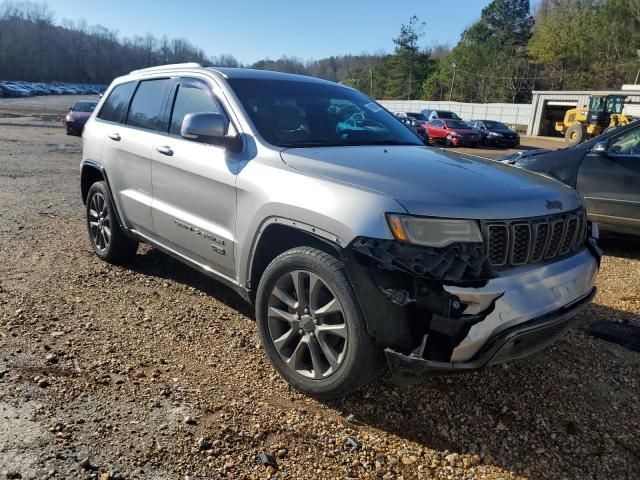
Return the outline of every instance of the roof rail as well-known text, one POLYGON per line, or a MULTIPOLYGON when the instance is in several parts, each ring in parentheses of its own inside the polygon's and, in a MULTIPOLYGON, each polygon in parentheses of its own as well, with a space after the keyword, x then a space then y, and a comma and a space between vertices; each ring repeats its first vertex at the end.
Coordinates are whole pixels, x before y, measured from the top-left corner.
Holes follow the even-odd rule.
POLYGON ((169 64, 165 65, 157 66, 141 69, 134 70, 129 73, 131 74, 136 74, 150 72, 166 70, 180 68, 202 68, 202 64, 194 62, 190 62, 188 63, 169 64))

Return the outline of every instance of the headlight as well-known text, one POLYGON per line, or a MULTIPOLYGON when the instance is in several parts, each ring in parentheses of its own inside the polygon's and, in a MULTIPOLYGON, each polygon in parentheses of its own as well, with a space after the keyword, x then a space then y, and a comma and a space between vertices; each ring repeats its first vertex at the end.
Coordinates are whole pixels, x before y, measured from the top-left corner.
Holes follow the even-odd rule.
POLYGON ((482 236, 480 230, 476 221, 469 220, 429 218, 391 214, 387 214, 387 220, 394 237, 398 240, 420 245, 435 247, 445 247, 453 243, 461 242, 474 243, 482 243, 482 236))
POLYGON ((489 136, 498 137, 503 137, 503 135, 497 132, 489 132, 488 134, 489 136))
POLYGON ((66 121, 69 122, 73 121, 73 116, 69 114, 67 115, 66 116, 66 121))

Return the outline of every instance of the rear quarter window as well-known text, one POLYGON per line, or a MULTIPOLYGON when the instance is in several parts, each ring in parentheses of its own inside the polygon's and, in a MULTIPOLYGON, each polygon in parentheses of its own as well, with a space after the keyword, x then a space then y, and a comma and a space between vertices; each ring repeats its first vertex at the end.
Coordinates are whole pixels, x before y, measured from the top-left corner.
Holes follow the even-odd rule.
POLYGON ((135 89, 135 82, 131 82, 117 85, 111 92, 102 107, 97 117, 102 120, 119 123, 124 123, 125 118, 128 106, 135 89))
POLYGON ((163 130, 163 116, 161 113, 166 91, 170 81, 169 79, 159 79, 155 80, 142 81, 138 87, 133 98, 127 119, 127 125, 142 128, 153 130, 163 130))

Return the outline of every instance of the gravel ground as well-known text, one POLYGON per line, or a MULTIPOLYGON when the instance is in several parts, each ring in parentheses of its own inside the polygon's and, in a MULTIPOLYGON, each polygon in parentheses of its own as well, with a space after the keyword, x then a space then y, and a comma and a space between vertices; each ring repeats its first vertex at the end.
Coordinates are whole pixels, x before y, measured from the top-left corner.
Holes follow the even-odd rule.
POLYGON ((170 478, 418 478, 505 479, 528 478, 577 479, 640 479, 640 355, 584 334, 584 327, 599 318, 640 324, 640 248, 637 241, 610 240, 604 244, 605 252, 595 302, 578 320, 567 336, 550 350, 528 362, 495 367, 478 373, 428 379, 409 387, 396 387, 383 370, 369 387, 342 401, 322 403, 296 393, 273 371, 258 343, 250 309, 231 291, 150 248, 142 246, 133 262, 125 268, 104 264, 90 252, 79 194, 80 140, 64 135, 57 117, 44 115, 24 117, 0 113, 0 416, 0 478, 170 478), (256 458, 261 452, 274 456, 275 466, 262 465, 256 458))

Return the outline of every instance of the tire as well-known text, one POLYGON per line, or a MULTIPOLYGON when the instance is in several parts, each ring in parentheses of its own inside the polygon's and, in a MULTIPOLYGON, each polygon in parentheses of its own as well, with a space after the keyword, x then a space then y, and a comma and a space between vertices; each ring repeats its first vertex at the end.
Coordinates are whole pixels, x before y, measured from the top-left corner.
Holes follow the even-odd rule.
POLYGON ((369 381, 376 367, 377 351, 373 338, 368 334, 364 318, 358 306, 355 293, 347 277, 343 263, 332 255, 310 247, 297 247, 281 254, 270 263, 260 280, 256 295, 256 319, 261 342, 273 366, 293 387, 301 392, 320 399, 329 399, 342 397, 358 389, 369 381))
POLYGON ((583 142, 586 138, 587 134, 584 125, 577 123, 569 126, 565 133, 565 137, 566 143, 570 146, 574 146, 579 144, 583 142))
POLYGON ((139 243, 126 236, 120 227, 117 218, 108 190, 104 181, 97 181, 90 188, 86 200, 86 214, 89 237, 93 250, 99 258, 109 263, 118 264, 122 263, 134 256, 139 243))

